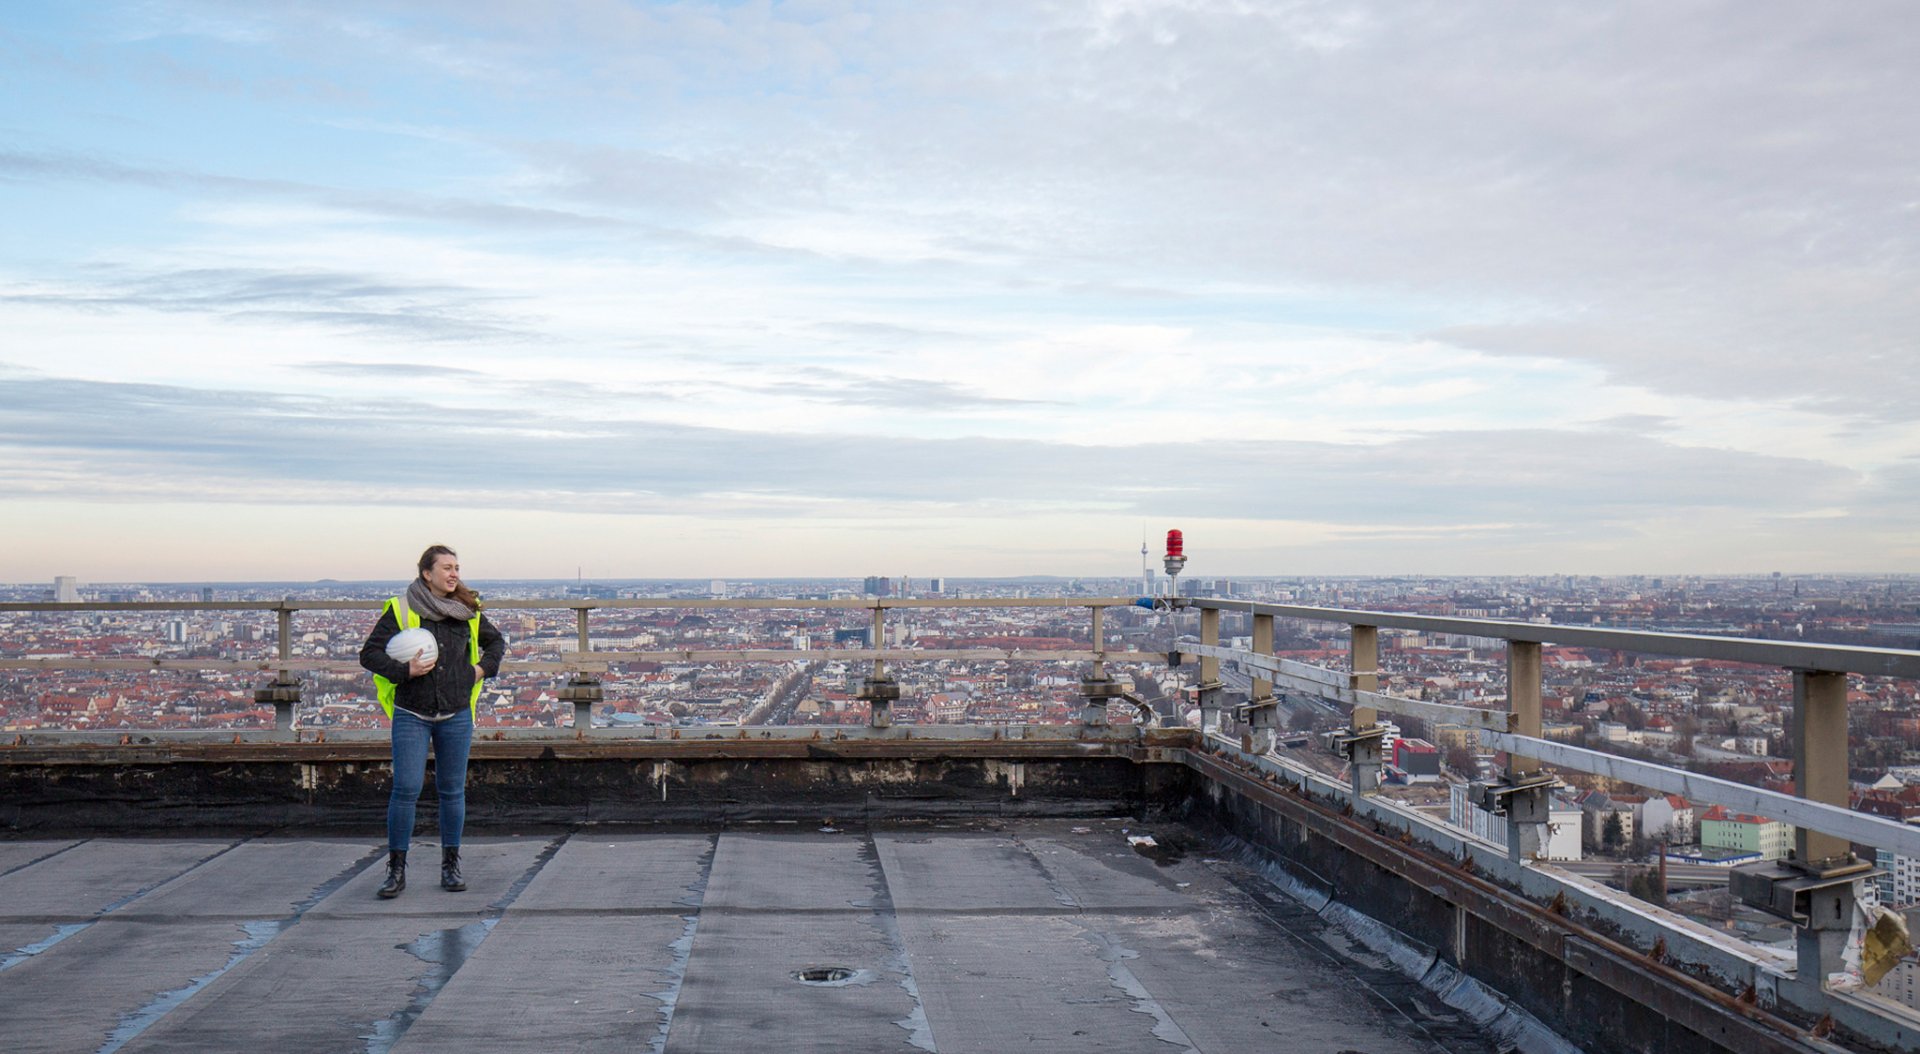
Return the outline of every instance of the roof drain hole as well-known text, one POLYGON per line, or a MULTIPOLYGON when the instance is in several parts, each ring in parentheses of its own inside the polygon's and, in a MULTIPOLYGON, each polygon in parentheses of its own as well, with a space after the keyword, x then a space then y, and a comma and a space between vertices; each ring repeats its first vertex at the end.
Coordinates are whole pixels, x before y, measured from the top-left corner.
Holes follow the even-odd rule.
POLYGON ((794 971, 792 975, 796 980, 808 985, 837 987, 859 982, 862 971, 857 971, 851 968, 839 966, 811 966, 794 971))

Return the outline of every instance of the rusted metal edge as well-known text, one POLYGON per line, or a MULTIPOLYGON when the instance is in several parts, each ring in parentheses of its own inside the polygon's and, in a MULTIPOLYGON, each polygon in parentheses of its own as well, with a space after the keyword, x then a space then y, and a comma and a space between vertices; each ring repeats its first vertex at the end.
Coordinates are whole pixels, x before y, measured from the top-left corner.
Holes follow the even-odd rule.
POLYGON ((1654 1009, 1692 1031, 1712 1038, 1728 1023, 1742 1028, 1741 1050, 1802 1054, 1810 1051, 1839 1052, 1845 1049, 1822 1041, 1787 1020, 1726 993, 1492 883, 1423 857, 1408 847, 1317 802, 1285 792, 1217 756, 1201 751, 1188 751, 1188 761, 1199 773, 1230 787, 1263 806, 1286 815, 1365 860, 1470 911, 1509 934, 1634 1001, 1654 1009))

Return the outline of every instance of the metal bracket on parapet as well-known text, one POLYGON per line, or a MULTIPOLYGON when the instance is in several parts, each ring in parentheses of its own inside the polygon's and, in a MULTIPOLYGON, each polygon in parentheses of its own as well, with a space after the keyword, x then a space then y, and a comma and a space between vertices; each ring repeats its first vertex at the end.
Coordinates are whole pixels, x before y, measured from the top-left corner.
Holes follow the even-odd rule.
POLYGON ((297 678, 289 671, 282 670, 275 680, 254 690, 255 704, 272 704, 275 709, 275 731, 291 731, 296 708, 301 698, 301 689, 297 678))
POLYGON ((1159 725, 1159 715, 1152 705, 1138 695, 1128 692, 1123 692, 1121 696, 1122 700, 1131 704, 1136 708, 1135 726, 1145 728, 1151 728, 1159 725))
POLYGON ((1109 702, 1126 700, 1127 694, 1123 687, 1110 676, 1082 678, 1080 694, 1085 698, 1081 719, 1082 724, 1091 727, 1104 727, 1108 724, 1106 707, 1109 702))
POLYGON ((1729 877, 1730 892, 1742 903, 1792 923, 1796 928, 1797 980, 1813 989, 1823 988, 1826 977, 1843 969, 1847 945, 1862 885, 1887 873, 1850 855, 1842 862, 1769 861, 1735 867, 1729 877))
POLYGON ((1563 785, 1556 776, 1545 773, 1533 773, 1517 777, 1502 777, 1496 783, 1471 783, 1471 794, 1477 803, 1494 812, 1521 816, 1524 822, 1533 822, 1533 817, 1538 816, 1540 822, 1545 822, 1551 791, 1563 785))
POLYGON ((1279 719, 1279 700, 1270 695, 1249 700, 1235 709, 1235 714, 1245 730, 1242 735, 1243 745, 1247 751, 1256 754, 1270 753, 1276 744, 1279 719))
POLYGON ((1734 867, 1729 877, 1730 892, 1743 903, 1804 928, 1849 930, 1851 925, 1851 912, 1835 911, 1832 897, 1843 891, 1850 900, 1852 883, 1886 874, 1872 865, 1853 859, 1850 863, 1820 871, 1803 869, 1795 861, 1766 861, 1734 867))
POLYGON ((890 728, 892 723, 891 706, 901 697, 901 690, 897 680, 890 675, 882 674, 865 678, 856 697, 868 703, 870 708, 870 728, 890 728))
POLYGON ((1351 788, 1355 794, 1366 794, 1378 788, 1382 769, 1385 729, 1377 725, 1370 725, 1364 728, 1339 730, 1329 736, 1331 748, 1349 762, 1351 777, 1351 788))
POLYGON ((1221 701, 1227 686, 1222 682, 1215 681, 1197 685, 1192 688, 1201 717, 1201 730, 1210 732, 1219 730, 1221 723, 1220 716, 1223 709, 1221 701))
POLYGON ((584 674, 576 674, 559 691, 559 699, 563 702, 571 702, 574 706, 573 726, 577 735, 586 735, 592 728, 592 707, 604 700, 604 690, 600 680, 584 674))
POLYGON ((1509 859, 1519 862, 1544 858, 1546 854, 1552 791, 1561 786, 1563 782, 1551 774, 1535 772, 1517 776, 1504 776, 1494 783, 1471 783, 1469 789, 1469 799, 1491 812, 1506 815, 1509 859))

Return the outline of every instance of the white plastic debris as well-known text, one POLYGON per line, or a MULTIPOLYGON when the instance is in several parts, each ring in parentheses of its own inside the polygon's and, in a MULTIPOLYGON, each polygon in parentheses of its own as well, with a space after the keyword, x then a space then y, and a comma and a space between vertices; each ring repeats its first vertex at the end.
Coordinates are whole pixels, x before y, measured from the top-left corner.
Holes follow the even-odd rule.
POLYGON ((1140 836, 1129 836, 1128 839, 1129 844, 1135 847, 1156 847, 1157 843, 1151 835, 1144 835, 1140 836))

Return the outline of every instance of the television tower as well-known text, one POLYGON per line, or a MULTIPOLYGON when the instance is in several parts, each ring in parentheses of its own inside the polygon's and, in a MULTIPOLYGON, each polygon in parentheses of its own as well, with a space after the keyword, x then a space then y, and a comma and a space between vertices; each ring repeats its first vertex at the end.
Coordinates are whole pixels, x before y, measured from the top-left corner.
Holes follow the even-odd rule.
POLYGON ((1150 551, 1144 530, 1140 552, 1142 559, 1142 596, 1154 596, 1153 572, 1150 565, 1150 551))

